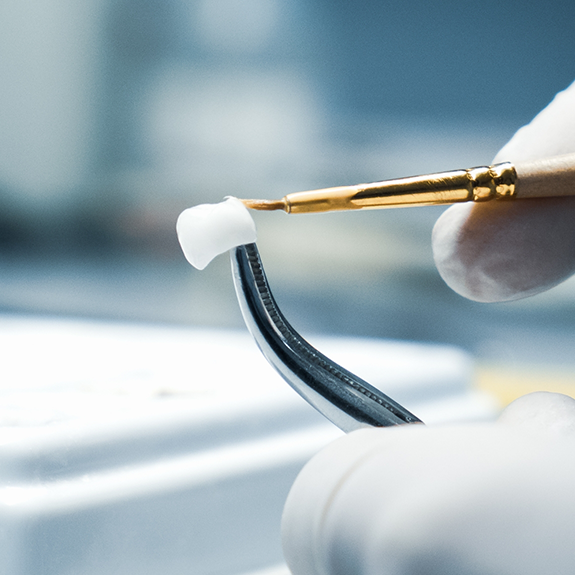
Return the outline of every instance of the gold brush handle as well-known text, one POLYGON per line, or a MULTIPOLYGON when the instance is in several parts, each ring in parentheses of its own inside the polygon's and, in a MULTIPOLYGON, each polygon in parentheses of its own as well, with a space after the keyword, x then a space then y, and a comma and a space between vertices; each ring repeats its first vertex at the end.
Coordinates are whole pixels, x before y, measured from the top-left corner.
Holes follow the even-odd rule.
POLYGON ((289 213, 312 213, 334 211, 448 204, 472 201, 479 202, 498 200, 551 197, 575 195, 575 153, 564 156, 522 163, 515 166, 508 162, 487 166, 350 186, 336 187, 288 194, 280 200, 242 200, 247 207, 260 210, 283 210, 289 213))
POLYGON ((493 166, 452 171, 422 176, 417 176, 367 184, 360 184, 352 186, 338 187, 296 193, 285 196, 286 209, 287 213, 304 213, 343 210, 376 209, 390 207, 404 207, 412 205, 433 205, 472 201, 483 201, 513 197, 515 193, 516 172, 512 164, 504 163, 493 166))

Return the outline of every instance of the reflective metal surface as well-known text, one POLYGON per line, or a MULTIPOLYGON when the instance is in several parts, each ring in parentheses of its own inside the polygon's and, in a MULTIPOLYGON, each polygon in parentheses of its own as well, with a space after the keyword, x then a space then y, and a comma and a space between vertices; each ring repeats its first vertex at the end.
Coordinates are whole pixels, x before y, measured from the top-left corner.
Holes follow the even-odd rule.
POLYGON ((313 213, 331 211, 386 208, 397 207, 438 205, 472 201, 480 202, 495 199, 507 199, 515 197, 515 187, 517 176, 514 166, 508 162, 491 166, 486 166, 404 178, 372 183, 328 188, 287 194, 282 200, 242 200, 248 208, 263 210, 274 210, 281 209, 289 213, 313 213))
POLYGON ((386 395, 323 355, 303 339, 287 321, 279 309, 270 291, 256 245, 248 243, 231 251, 232 267, 236 291, 242 313, 247 326, 265 357, 284 379, 307 401, 336 425, 345 431, 371 426, 389 426, 398 424, 421 422, 418 418, 386 395))

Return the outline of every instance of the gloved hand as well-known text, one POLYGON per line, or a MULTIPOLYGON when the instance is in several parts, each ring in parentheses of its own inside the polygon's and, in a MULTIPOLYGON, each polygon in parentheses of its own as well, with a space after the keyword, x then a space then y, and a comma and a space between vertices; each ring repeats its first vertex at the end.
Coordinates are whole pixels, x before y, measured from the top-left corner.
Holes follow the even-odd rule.
POLYGON ((286 503, 282 527, 285 558, 294 575, 573 575, 575 562, 575 498, 572 493, 575 479, 575 400, 563 395, 539 392, 522 397, 508 407, 496 423, 437 427, 427 427, 419 424, 355 431, 332 443, 309 462, 297 478, 286 503))
MULTIPOLYGON (((575 499, 572 494, 575 477, 575 400, 558 394, 540 393, 523 397, 509 406, 495 424, 436 427, 414 425, 356 431, 331 444, 308 463, 294 484, 285 506, 282 537, 286 559, 294 575, 510 575, 573 574, 575 562, 575 499)), ((575 196, 553 199, 457 205, 448 209, 436 223, 433 235, 434 258, 441 275, 452 288, 468 298, 486 302, 518 299, 548 289, 575 273, 575 196)), ((523 161, 575 152, 575 83, 561 94, 527 126, 523 127, 497 155, 494 162, 523 161)))
MULTIPOLYGON (((553 287, 575 273, 575 196, 549 199, 534 199, 511 202, 466 203, 452 206, 439 218, 434 228, 432 240, 435 262, 442 277, 451 288, 467 298, 483 302, 514 300, 532 295, 553 287)), ((494 163, 506 161, 517 162, 544 158, 575 152, 575 82, 560 94, 526 126, 520 129, 495 157, 494 163)))

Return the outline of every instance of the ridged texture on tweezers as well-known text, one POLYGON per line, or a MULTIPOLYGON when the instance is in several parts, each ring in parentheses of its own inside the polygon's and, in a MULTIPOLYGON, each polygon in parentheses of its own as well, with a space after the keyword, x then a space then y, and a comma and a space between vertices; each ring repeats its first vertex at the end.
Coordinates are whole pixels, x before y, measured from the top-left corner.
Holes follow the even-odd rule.
POLYGON ((314 407, 344 431, 351 431, 362 427, 391 425, 420 422, 418 418, 393 400, 369 384, 324 356, 300 336, 284 317, 272 296, 256 245, 249 244, 235 248, 231 253, 235 288, 245 322, 260 349, 268 361, 291 386, 314 407))

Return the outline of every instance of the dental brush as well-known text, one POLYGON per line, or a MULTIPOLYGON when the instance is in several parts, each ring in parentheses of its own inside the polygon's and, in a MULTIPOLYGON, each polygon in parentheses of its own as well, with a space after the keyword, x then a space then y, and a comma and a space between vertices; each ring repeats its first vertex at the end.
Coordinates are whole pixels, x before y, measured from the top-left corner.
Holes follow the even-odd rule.
POLYGON ((496 200, 504 201, 519 199, 565 196, 575 195, 575 153, 551 158, 515 164, 508 162, 492 165, 370 183, 336 187, 291 193, 278 200, 244 199, 240 200, 246 207, 257 210, 282 210, 288 213, 312 213, 347 210, 377 209, 396 207, 442 205, 472 201, 481 202, 496 200))

